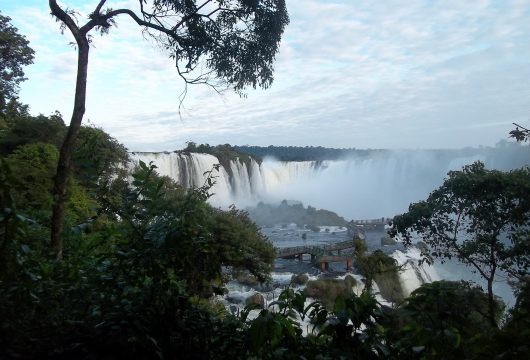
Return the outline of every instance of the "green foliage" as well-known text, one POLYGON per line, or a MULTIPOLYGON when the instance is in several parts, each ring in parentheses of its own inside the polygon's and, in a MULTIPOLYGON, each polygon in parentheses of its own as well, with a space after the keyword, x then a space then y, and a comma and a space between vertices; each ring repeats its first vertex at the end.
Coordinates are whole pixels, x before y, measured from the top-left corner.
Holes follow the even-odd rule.
POLYGON ((372 254, 366 255, 366 249, 362 247, 362 240, 358 240, 355 252, 356 256, 355 260, 355 264, 359 271, 365 278, 365 286, 366 290, 371 291, 373 282, 377 284, 382 297, 392 302, 401 302, 404 297, 403 290, 399 278, 399 272, 401 269, 397 264, 395 259, 387 255, 380 250, 375 250, 372 254))
POLYGON ((200 65, 204 64, 215 73, 215 77, 227 82, 238 92, 247 86, 267 88, 272 82, 272 66, 284 28, 289 22, 286 6, 284 0, 264 1, 250 1, 242 0, 219 3, 219 11, 215 16, 215 23, 210 16, 196 16, 199 5, 194 1, 156 0, 154 7, 155 13, 173 14, 179 18, 184 18, 188 19, 184 28, 180 29, 177 36, 168 36, 164 45, 178 61, 177 66, 185 66, 178 71, 184 76, 200 65), (242 23, 246 24, 244 29, 240 28, 242 23))
POLYGON ((358 237, 353 238, 354 248, 354 256, 359 259, 364 257, 365 256, 368 249, 366 242, 362 239, 358 237))
POLYGON ((66 129, 60 113, 56 113, 48 117, 41 115, 33 117, 24 112, 15 111, 14 113, 9 113, 4 117, 8 127, 0 138, 0 154, 6 155, 11 153, 19 147, 27 144, 38 143, 46 143, 54 145, 59 150, 61 142, 66 129))
POLYGON ((193 153, 203 153, 212 155, 216 157, 221 165, 229 175, 231 179, 233 176, 231 164, 232 161, 239 162, 247 167, 248 171, 252 171, 251 162, 254 161, 261 164, 261 158, 240 151, 228 144, 213 146, 206 144, 200 144, 198 145, 193 142, 187 142, 187 146, 182 150, 177 152, 186 154, 193 153))
POLYGON ((34 55, 34 51, 29 47, 29 43, 24 36, 18 33, 18 29, 11 24, 11 19, 5 16, 0 13, 0 106, 0 114, 3 114, 9 100, 16 98, 18 91, 19 84, 25 80, 24 75, 23 66, 33 63, 34 55))
POLYGON ((521 360, 530 358, 530 346, 528 340, 530 337, 530 277, 526 277, 521 282, 517 284, 517 299, 515 307, 510 310, 508 318, 502 332, 497 333, 495 339, 484 350, 491 353, 494 352, 500 354, 497 358, 504 359, 519 359, 521 360))
POLYGON ((233 208, 226 212, 212 208, 204 201, 209 197, 208 190, 213 183, 209 176, 204 187, 186 192, 165 178, 161 178, 156 175, 154 166, 140 162, 139 168, 132 175, 133 179, 132 188, 126 188, 119 208, 114 211, 125 220, 123 229, 127 237, 137 242, 139 247, 150 242, 154 256, 165 258, 169 265, 184 282, 191 293, 208 297, 226 281, 222 268, 227 267, 247 270, 261 282, 268 280, 275 254, 273 247, 259 231, 254 223, 247 217, 246 213, 233 208))
POLYGON ((526 142, 530 141, 530 129, 524 127, 520 125, 513 123, 516 127, 514 130, 510 131, 510 137, 515 139, 516 141, 521 142, 526 142))
MULTIPOLYGON (((481 348, 498 330, 492 326, 488 315, 489 307, 487 295, 478 287, 474 287, 465 282, 438 281, 423 285, 414 291, 399 310, 399 315, 402 325, 394 340, 398 348, 400 358, 413 359, 437 359, 441 358, 454 359, 465 359, 488 355, 481 352, 481 348)), ((503 308, 502 302, 498 301, 496 309, 499 318, 503 308)))
POLYGON ((16 174, 16 182, 12 189, 15 203, 19 204, 26 211, 36 216, 42 220, 46 219, 51 212, 51 208, 53 201, 51 193, 53 185, 53 177, 57 165, 58 153, 57 149, 53 145, 42 143, 34 143, 21 146, 16 149, 13 153, 6 157, 6 161, 9 165, 13 174, 16 174))
POLYGON ((393 218, 393 233, 403 235, 406 242, 411 243, 413 232, 418 234, 431 249, 430 253, 423 254, 432 258, 449 258, 456 257, 465 263, 473 266, 482 274, 487 272, 486 268, 493 265, 490 260, 490 249, 494 247, 493 262, 513 276, 523 276, 528 272, 530 264, 530 254, 524 244, 529 234, 527 227, 530 220, 530 200, 527 196, 530 192, 530 169, 526 168, 504 172, 485 169, 482 163, 478 162, 464 167, 462 171, 451 171, 442 186, 430 194, 427 200, 410 205, 408 213, 393 218), (505 233, 508 241, 501 239, 505 233))
POLYGON ((342 297, 348 297, 352 295, 353 291, 352 287, 355 286, 356 282, 354 278, 348 275, 344 280, 336 279, 321 279, 309 281, 303 291, 306 296, 320 300, 328 309, 332 309, 337 298, 342 297))
POLYGON ((275 224, 295 223, 301 227, 305 225, 312 230, 319 231, 318 226, 345 226, 348 224, 346 220, 335 213, 334 212, 322 209, 317 210, 316 208, 309 206, 306 209, 301 203, 289 204, 285 199, 278 205, 265 204, 261 202, 255 207, 247 209, 251 218, 258 224, 271 226, 275 224))
MULTIPOLYGON (((133 186, 123 192, 123 221, 98 219, 87 229, 71 233, 65 238, 64 260, 52 261, 43 235, 30 241, 21 224, 2 216, 1 222, 9 221, 9 233, 21 233, 20 237, 5 237, 11 250, 2 252, 4 266, 0 279, 0 316, 3 320, 0 329, 0 346, 11 356, 45 357, 50 356, 124 358, 164 358, 176 353, 190 353, 199 358, 238 358, 243 342, 238 334, 241 324, 233 319, 215 316, 202 301, 196 301, 188 293, 210 296, 214 285, 220 286, 224 280, 222 266, 243 267, 263 280, 267 279, 274 252, 243 212, 233 209, 226 213, 213 209, 205 203, 209 186, 185 193, 154 173, 154 167, 142 163, 133 176, 133 186)), ((12 178, 3 172, 3 204, 9 205, 12 178)))
POLYGON ((314 161, 318 162, 328 160, 336 160, 354 156, 359 157, 366 157, 385 150, 355 149, 356 148, 345 149, 337 149, 331 148, 307 146, 303 147, 291 146, 267 146, 269 147, 251 146, 246 145, 244 146, 234 146, 235 150, 261 158, 271 157, 281 161, 314 161))
POLYGON ((102 130, 91 126, 83 126, 80 130, 75 151, 73 155, 74 169, 75 178, 80 181, 82 185, 92 189, 102 183, 108 183, 113 177, 120 176, 125 176, 125 169, 129 160, 129 156, 125 147, 116 140, 102 130))
POLYGON ((485 169, 484 164, 477 162, 464 167, 462 171, 451 171, 441 187, 432 192, 426 201, 410 204, 408 213, 394 217, 392 235, 401 235, 407 244, 411 244, 415 235, 419 236, 428 247, 422 249, 422 254, 431 262, 433 258, 448 259, 455 257, 478 273, 488 284, 489 307, 490 321, 495 322, 495 307, 492 286, 496 273, 500 270, 515 278, 523 278, 530 271, 530 246, 528 242, 530 217, 530 168, 525 168, 504 172, 485 169))
POLYGON ((242 314, 241 320, 245 322, 248 327, 246 333, 246 358, 273 359, 331 359, 352 358, 373 359, 384 358, 389 352, 383 341, 383 329, 379 324, 385 316, 378 308, 377 302, 370 294, 364 293, 360 296, 353 295, 338 298, 333 308, 329 310, 318 301, 305 306, 306 298, 303 293, 295 292, 291 289, 286 289, 281 294, 277 302, 270 304, 269 309, 261 310, 257 318, 247 321, 248 312, 253 308, 248 308, 242 314), (300 320, 308 320, 311 324, 311 331, 307 326, 307 334, 303 335, 300 320))
MULTIPOLYGON (((54 176, 58 158, 58 151, 53 145, 45 143, 30 143, 16 148, 10 155, 5 158, 11 172, 16 175, 16 180, 12 183, 11 192, 14 201, 23 212, 42 224, 46 224, 49 220, 53 203, 52 192, 54 176)), ((78 185, 76 181, 72 179, 69 186, 71 200, 68 205, 67 212, 68 221, 77 224, 84 221, 89 217, 94 215, 95 202, 87 196, 85 189, 78 185)))

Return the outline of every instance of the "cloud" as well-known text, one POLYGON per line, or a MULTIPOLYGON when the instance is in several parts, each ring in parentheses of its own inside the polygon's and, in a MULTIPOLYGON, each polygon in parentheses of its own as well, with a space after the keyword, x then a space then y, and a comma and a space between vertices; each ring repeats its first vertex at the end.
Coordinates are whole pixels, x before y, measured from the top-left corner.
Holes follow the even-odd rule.
MULTIPOLYGON (((507 134, 513 121, 527 122, 530 66, 528 45, 530 38, 530 4, 526 1, 451 1, 435 2, 423 0, 374 2, 358 1, 290 0, 288 4, 291 22, 285 33, 275 67, 275 83, 270 90, 250 90, 246 99, 229 92, 221 96, 204 87, 190 87, 180 116, 178 98, 183 89, 172 60, 151 41, 144 39, 140 29, 127 18, 119 18, 117 29, 103 37, 95 36, 89 69, 87 117, 135 150, 167 150, 176 148, 188 140, 214 143, 308 145, 385 148, 450 147, 495 143, 507 134)), ((28 73, 30 80, 23 86, 22 99, 31 104, 34 111, 48 113, 57 108, 67 115, 70 111, 75 73, 75 52, 67 46, 70 35, 61 36, 46 7, 13 6, 13 18, 37 51, 37 61, 28 73)), ((80 7, 87 14, 93 5, 89 1, 80 7)), ((122 3, 135 8, 138 2, 130 0, 122 3)))

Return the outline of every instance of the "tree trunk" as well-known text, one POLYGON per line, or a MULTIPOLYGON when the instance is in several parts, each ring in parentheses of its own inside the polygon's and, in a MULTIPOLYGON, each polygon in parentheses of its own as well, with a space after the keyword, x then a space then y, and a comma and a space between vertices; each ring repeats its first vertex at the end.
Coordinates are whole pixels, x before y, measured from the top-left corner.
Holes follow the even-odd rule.
POLYGON ((489 314, 490 321, 495 328, 498 327, 495 317, 495 301, 492 286, 494 277, 492 276, 493 277, 487 279, 488 294, 488 298, 489 314))
POLYGON ((62 235, 64 225, 65 209, 67 198, 67 187, 71 164, 71 159, 75 144, 85 111, 86 97, 87 75, 89 51, 89 43, 84 35, 81 39, 77 39, 78 51, 78 64, 74 102, 74 106, 70 124, 65 138, 60 151, 57 169, 54 184, 54 203, 51 228, 51 245, 55 254, 57 259, 62 259, 63 246, 62 235))

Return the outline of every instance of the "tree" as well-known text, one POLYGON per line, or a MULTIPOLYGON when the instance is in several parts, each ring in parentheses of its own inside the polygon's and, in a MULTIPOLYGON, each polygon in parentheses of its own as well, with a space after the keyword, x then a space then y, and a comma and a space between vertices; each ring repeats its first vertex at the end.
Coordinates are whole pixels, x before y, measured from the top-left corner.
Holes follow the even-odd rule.
POLYGON ((57 0, 48 0, 52 14, 61 22, 62 29, 68 29, 75 38, 78 54, 77 76, 73 110, 69 128, 60 151, 54 188, 55 202, 52 220, 51 243, 58 259, 62 257, 62 233, 65 204, 67 200, 66 187, 73 149, 85 113, 87 76, 91 31, 107 34, 119 16, 127 16, 135 22, 150 36, 164 48, 175 61, 178 74, 186 84, 206 84, 214 87, 218 85, 230 86, 239 94, 247 86, 268 88, 273 80, 273 63, 284 28, 289 21, 284 0, 206 0, 198 2, 194 0, 139 0, 136 12, 128 8, 114 9, 110 8, 103 9, 108 0, 100 0, 84 25, 78 24, 75 11, 58 6, 57 0))
POLYGON ((11 18, 4 16, 0 12, 0 114, 3 114, 9 101, 16 98, 18 91, 19 84, 25 80, 23 66, 33 63, 34 51, 29 47, 29 43, 26 38, 18 33, 18 29, 10 24, 11 18))
POLYGON ((400 267, 395 259, 380 250, 375 250, 372 254, 366 255, 366 246, 364 241, 360 240, 354 240, 355 250, 354 249, 355 258, 355 264, 359 271, 365 278, 365 290, 371 293, 374 281, 377 284, 382 297, 392 302, 399 302, 403 300, 403 290, 400 285, 399 276, 400 267))
POLYGON ((6 155, 11 153, 21 146, 33 143, 48 143, 54 145, 58 150, 60 146, 62 138, 66 130, 66 127, 62 119, 61 114, 57 112, 48 117, 41 115, 33 117, 28 114, 8 114, 6 111, 7 128, 0 138, 0 154, 6 155))
POLYGON ((529 141, 530 143, 530 129, 524 127, 516 123, 512 123, 517 127, 515 129, 509 132, 510 136, 519 142, 524 142, 529 141))
POLYGON ((486 169, 481 161, 464 167, 462 171, 451 171, 441 187, 432 192, 426 200, 411 204, 407 213, 394 217, 391 232, 392 236, 401 235, 407 245, 411 245, 416 234, 429 246, 420 250, 429 262, 438 257, 443 261, 455 257, 463 263, 469 266, 486 281, 489 307, 489 320, 496 325, 495 311, 496 307, 493 291, 493 283, 500 270, 512 277, 520 279, 527 274, 530 267, 530 250, 528 240, 530 233, 530 169, 526 168, 504 172, 486 169))
POLYGON ((44 143, 25 144, 16 149, 13 153, 6 157, 13 173, 16 174, 17 183, 13 188, 14 198, 19 208, 21 208, 35 216, 37 212, 46 212, 51 210, 53 200, 51 196, 51 191, 53 183, 53 173, 56 166, 58 155, 57 149, 53 145, 44 143))
MULTIPOLYGON (((467 359, 477 355, 484 341, 488 341, 495 332, 496 328, 491 326, 487 315, 488 311, 488 300, 486 295, 480 288, 463 281, 457 282, 443 280, 424 284, 420 288, 416 289, 398 310, 401 326, 394 339, 400 345, 396 347, 400 354, 400 358, 412 359, 416 358, 427 359, 449 358, 460 359, 467 359)), ((496 310, 499 318, 502 312, 502 304, 498 301, 496 310)))
MULTIPOLYGON (((122 201, 117 204, 109 204, 123 221, 121 227, 128 246, 137 251, 143 251, 148 263, 153 259, 168 262, 166 267, 175 272, 191 294, 207 298, 214 292, 221 290, 231 270, 247 270, 261 282, 269 281, 275 256, 275 251, 272 245, 249 218, 246 212, 231 208, 229 212, 214 208, 205 202, 209 196, 208 192, 215 181, 210 174, 203 187, 186 191, 169 178, 160 176, 155 172, 156 166, 140 162, 138 167, 131 175, 133 184, 123 188, 122 201)), ((143 262, 139 262, 136 267, 142 267, 143 262)))

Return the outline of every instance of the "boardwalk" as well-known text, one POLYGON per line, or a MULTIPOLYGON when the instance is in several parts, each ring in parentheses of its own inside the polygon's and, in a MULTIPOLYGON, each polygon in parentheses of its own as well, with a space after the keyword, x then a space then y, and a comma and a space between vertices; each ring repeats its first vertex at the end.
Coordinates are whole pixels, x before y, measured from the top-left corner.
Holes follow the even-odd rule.
POLYGON ((386 218, 382 217, 384 218, 372 219, 356 220, 352 220, 349 224, 351 228, 354 228, 361 229, 361 231, 370 230, 380 230, 380 231, 384 230, 385 225, 389 224, 391 220, 390 218, 386 218))
POLYGON ((343 250, 353 248, 354 244, 352 240, 350 240, 341 242, 328 245, 322 245, 304 246, 292 247, 277 249, 277 258, 290 258, 297 257, 304 254, 310 254, 313 256, 317 256, 321 255, 335 251, 339 252, 343 250))
POLYGON ((342 250, 350 249, 354 247, 354 242, 351 240, 342 242, 326 245, 302 246, 277 249, 277 258, 297 258, 302 259, 303 254, 310 254, 312 262, 320 264, 320 268, 323 272, 329 270, 329 262, 344 262, 346 265, 346 270, 351 270, 353 262, 352 256, 339 256, 342 250), (337 255, 333 255, 332 252, 337 252, 337 255))

